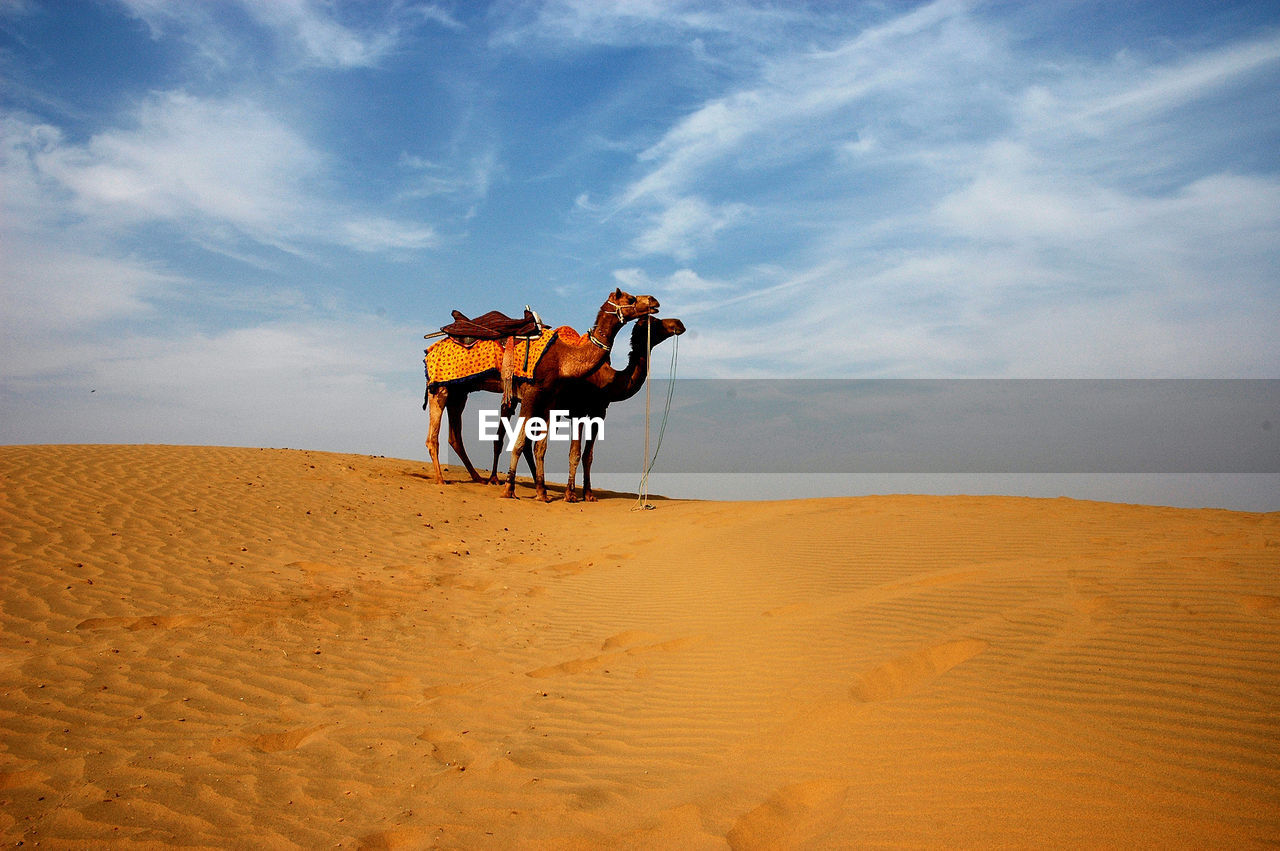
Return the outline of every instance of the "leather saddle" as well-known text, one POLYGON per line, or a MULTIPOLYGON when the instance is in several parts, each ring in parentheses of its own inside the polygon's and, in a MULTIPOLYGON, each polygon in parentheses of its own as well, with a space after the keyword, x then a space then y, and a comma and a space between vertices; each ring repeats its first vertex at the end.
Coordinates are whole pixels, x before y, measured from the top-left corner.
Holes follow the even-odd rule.
POLYGON ((522 318, 516 319, 494 310, 472 319, 455 309, 451 313, 454 321, 448 325, 442 326, 440 330, 451 337, 471 341, 480 339, 495 340, 512 337, 538 337, 541 330, 537 316, 527 307, 522 318))

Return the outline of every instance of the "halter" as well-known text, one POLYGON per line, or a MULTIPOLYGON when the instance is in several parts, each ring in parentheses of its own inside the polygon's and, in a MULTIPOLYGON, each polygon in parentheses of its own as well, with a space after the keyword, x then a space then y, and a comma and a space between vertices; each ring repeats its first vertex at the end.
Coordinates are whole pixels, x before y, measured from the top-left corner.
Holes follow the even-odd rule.
POLYGON ((619 320, 625 324, 626 320, 623 313, 623 307, 610 300, 605 301, 607 305, 614 308, 613 313, 619 320))

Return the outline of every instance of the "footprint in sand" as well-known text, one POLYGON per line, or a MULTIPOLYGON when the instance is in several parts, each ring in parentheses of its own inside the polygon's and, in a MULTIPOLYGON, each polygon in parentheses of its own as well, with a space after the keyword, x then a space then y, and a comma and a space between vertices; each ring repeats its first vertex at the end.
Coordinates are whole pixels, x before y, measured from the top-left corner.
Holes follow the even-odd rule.
POLYGON ((614 636, 604 642, 602 649, 613 651, 597 655, 569 660, 555 665, 546 666, 526 673, 528 677, 539 678, 582 673, 597 670, 625 657, 660 651, 678 651, 701 643, 703 636, 691 636, 653 643, 658 636, 640 631, 628 631, 614 636))
POLYGON ((251 747, 264 752, 271 753, 296 749, 310 740, 327 725, 317 725, 317 726, 301 728, 274 733, 265 734, 249 738, 248 743, 251 747))
POLYGON ((429 700, 444 697, 454 697, 463 695, 469 693, 475 688, 477 684, 443 684, 425 688, 422 692, 422 696, 429 700))
POLYGON ((77 630, 91 630, 124 629, 130 631, 157 629, 167 630, 181 627, 201 625, 207 619, 197 615, 156 615, 139 618, 117 617, 89 618, 77 624, 77 630))
POLYGON ((641 644, 650 644, 659 640, 660 636, 656 634, 639 630, 630 630, 614 635, 603 642, 601 649, 605 651, 615 650, 630 647, 641 644))
POLYGON ((563 562, 548 565, 544 568, 532 571, 535 573, 541 573, 544 569, 552 572, 558 575, 574 575, 582 573, 592 567, 596 564, 596 559, 580 559, 578 560, 563 562))
POLYGON ((596 670, 603 667, 608 663, 609 657, 616 654, 610 654, 574 659, 555 665, 547 666, 527 672, 526 676, 533 678, 546 678, 561 675, 577 674, 596 670))
POLYGON ((310 740, 328 725, 323 724, 314 726, 252 736, 216 736, 210 743, 209 751, 213 753, 222 753, 240 748, 247 747, 268 753, 272 753, 296 749, 310 740))
POLYGON ((341 571, 343 568, 324 562, 308 561, 303 560, 291 562, 285 565, 286 567, 301 570, 308 574, 313 574, 332 573, 341 571))
POLYGON ((540 573, 544 570, 548 570, 560 575, 573 575, 578 574, 598 565, 624 561, 635 557, 630 553, 615 553, 611 552, 587 558, 550 564, 541 569, 536 569, 530 572, 540 573))
POLYGON ((431 744, 433 749, 432 757, 443 766, 465 770, 483 754, 483 748, 474 742, 466 739, 466 732, 458 733, 445 728, 429 727, 416 737, 431 744))
POLYGON ((359 851, 397 851, 428 847, 432 831, 426 828, 408 827, 400 827, 368 834, 360 839, 358 847, 359 851))
POLYGON ((785 787, 774 793, 762 804, 740 817, 726 836, 730 849, 766 849, 800 847, 820 839, 840 818, 849 787, 835 781, 817 780, 785 787))
POLYGON ((850 692, 853 699, 864 702, 888 700, 912 693, 942 674, 980 654, 988 648, 988 642, 976 639, 960 639, 912 652, 887 661, 865 672, 852 687, 850 692))

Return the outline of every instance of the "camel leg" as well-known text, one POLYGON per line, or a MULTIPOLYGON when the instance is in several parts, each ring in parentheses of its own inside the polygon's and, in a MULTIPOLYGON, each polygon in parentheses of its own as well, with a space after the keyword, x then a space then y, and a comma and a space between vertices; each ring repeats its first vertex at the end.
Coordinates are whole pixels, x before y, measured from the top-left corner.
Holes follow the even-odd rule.
MULTIPOLYGON (((509 423, 510 418, 515 412, 517 405, 521 405, 522 411, 524 407, 521 401, 517 400, 509 406, 500 406, 500 418, 501 422, 499 439, 494 443, 492 472, 488 481, 491 485, 500 483, 498 461, 502 446, 505 441, 509 440, 512 433, 509 423)), ((531 476, 535 473, 535 459, 532 447, 526 441, 523 451, 531 476)))
POLYGON ((597 500, 592 490, 590 478, 590 473, 594 455, 595 437, 592 436, 585 439, 586 444, 583 459, 583 500, 587 502, 596 502, 597 500))
POLYGON ((575 489, 576 476, 581 452, 581 438, 573 438, 570 443, 569 451, 568 474, 564 498, 565 502, 572 503, 579 502, 575 489))
POLYGON ((447 388, 440 388, 433 393, 427 393, 427 405, 429 412, 429 423, 426 444, 430 455, 437 484, 446 484, 439 460, 439 433, 444 404, 447 394, 447 388))
POLYGON ((541 466, 546 450, 547 441, 545 437, 537 442, 531 449, 523 429, 516 435, 506 486, 500 497, 505 498, 515 498, 515 481, 520 458, 524 456, 535 479, 536 498, 545 502, 550 501, 541 474, 541 466))
POLYGON ((546 452, 551 438, 545 436, 537 441, 534 450, 534 454, 536 462, 534 480, 535 478, 536 499, 545 502, 550 502, 551 498, 546 491, 544 473, 544 465, 546 452))
MULTIPOLYGON (((544 435, 541 439, 537 440, 533 449, 535 464, 534 471, 535 498, 546 503, 550 499, 546 492, 544 474, 544 460, 549 439, 544 435)), ((532 392, 522 403, 522 409, 529 420, 537 418, 544 422, 548 420, 551 399, 545 399, 532 392)), ((509 487, 513 487, 515 473, 520 454, 524 451, 526 443, 523 428, 513 452, 509 487)))
POLYGON ((468 457, 462 435, 462 415, 467 398, 465 394, 459 394, 446 399, 446 405, 449 427, 449 445, 459 457, 470 475, 473 482, 481 482, 482 479, 473 466, 468 457))
POLYGON ((506 484, 501 494, 501 498, 515 499, 515 482, 519 458, 523 450, 526 439, 522 428, 515 436, 506 484))
MULTIPOLYGON (((515 498, 515 481, 520 457, 524 455, 534 477, 537 496, 541 501, 549 501, 542 475, 542 461, 545 454, 547 441, 545 437, 537 442, 536 446, 530 447, 523 427, 516 435, 512 452, 506 487, 501 495, 504 498, 515 498)), ((522 413, 529 417, 540 416, 545 422, 547 413, 537 402, 536 397, 531 396, 521 401, 522 413), (542 413, 528 413, 532 411, 542 411, 542 413)))
POLYGON ((499 432, 493 443, 493 458, 490 476, 485 483, 492 484, 499 484, 500 480, 498 463, 504 439, 510 435, 509 420, 515 410, 515 403, 508 405, 500 405, 499 412, 501 424, 499 428, 499 432))

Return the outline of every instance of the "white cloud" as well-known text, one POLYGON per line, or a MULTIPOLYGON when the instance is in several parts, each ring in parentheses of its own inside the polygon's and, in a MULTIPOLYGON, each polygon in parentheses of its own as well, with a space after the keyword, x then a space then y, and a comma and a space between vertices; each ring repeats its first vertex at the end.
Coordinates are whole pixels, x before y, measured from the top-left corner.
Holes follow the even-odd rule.
POLYGON ((701 319, 702 333, 682 351, 691 370, 724 374, 814 375, 1267 376, 1280 367, 1280 350, 1267 325, 1280 323, 1273 272, 1280 243, 1280 181, 1223 164, 1247 139, 1248 121, 1274 132, 1242 92, 1279 64, 1280 40, 1268 38, 1191 54, 1161 67, 1130 53, 1123 61, 1047 66, 1024 54, 962 3, 939 2, 919 8, 826 50, 775 57, 758 80, 714 97, 675 123, 638 158, 638 174, 617 196, 611 213, 634 207, 643 226, 631 246, 638 253, 709 254, 725 230, 714 211, 743 203, 754 227, 800 233, 804 248, 777 260, 777 272, 741 271, 730 280, 736 294, 698 301, 691 290, 672 310, 701 319), (835 338, 822 331, 836 314, 851 333, 835 338), (1212 110, 1188 120, 1172 113, 1190 104, 1212 110), (801 179, 786 196, 767 195, 794 175, 801 179))
POLYGON ((18 116, 7 116, 6 127, 13 132, 4 171, 15 177, 21 189, 17 202, 47 217, 73 212, 103 233, 152 222, 179 222, 199 243, 215 249, 222 242, 234 257, 240 237, 296 254, 316 245, 339 245, 367 252, 429 249, 440 243, 432 225, 363 212, 316 190, 328 184, 333 167, 327 157, 281 119, 252 100, 243 98, 201 99, 179 91, 152 95, 138 107, 130 126, 105 129, 82 144, 69 143, 56 128, 31 123, 18 116))
POLYGON ((634 294, 641 293, 658 294, 662 299, 669 295, 686 296, 730 288, 730 284, 723 281, 705 279, 692 269, 682 268, 663 278, 654 279, 642 269, 632 267, 614 270, 613 276, 624 289, 634 294))
POLYGON ((685 197, 672 202, 652 216, 652 225, 633 240, 631 247, 638 254, 666 254, 681 260, 691 259, 699 246, 709 243, 718 232, 742 220, 748 214, 748 208, 741 204, 729 204, 714 206, 697 197, 685 197))
POLYGON ((41 173, 59 182, 74 194, 77 208, 88 216, 127 222, 163 219, 205 219, 228 223, 264 241, 278 241, 305 212, 308 205, 304 186, 322 173, 323 157, 276 117, 248 99, 203 100, 178 91, 149 97, 137 110, 133 127, 103 130, 83 145, 60 143, 36 154, 34 160, 41 173))
POLYGON ((375 253, 407 250, 416 251, 437 247, 442 241, 433 228, 400 222, 384 218, 376 217, 349 220, 342 223, 340 240, 345 244, 360 251, 375 253))
MULTIPOLYGON (((5 249, 0 252, 0 312, 4 317, 6 339, 11 342, 16 338, 80 329, 87 325, 145 314, 152 310, 149 299, 181 287, 182 279, 165 271, 157 264, 137 259, 90 254, 71 246, 49 247, 18 234, 6 235, 5 249)), ((15 365, 15 359, 9 358, 9 367, 15 365)))
POLYGON ((272 0, 272 2, 250 2, 245 4, 245 9, 272 28, 291 37, 307 59, 321 66, 343 68, 371 66, 395 45, 397 35, 393 32, 358 33, 337 23, 314 4, 305 0, 272 0))
MULTIPOLYGON (((334 68, 368 67, 373 65, 397 46, 400 36, 398 27, 392 22, 360 31, 335 20, 326 6, 309 0, 241 0, 237 3, 243 12, 271 33, 282 48, 303 64, 334 68)), ((147 24, 156 39, 172 32, 193 43, 199 56, 219 67, 232 66, 243 59, 244 45, 226 31, 209 5, 178 0, 118 0, 130 13, 147 24)), ((448 17, 423 15, 443 22, 448 17)))
POLYGON ((398 197, 409 199, 441 196, 460 198, 464 200, 479 200, 485 198, 501 166, 496 152, 490 149, 461 164, 439 163, 414 155, 402 154, 399 165, 404 169, 413 173, 405 188, 399 192, 398 197))
MULTIPOLYGON (((960 120, 960 99, 966 100, 967 120, 980 121, 994 92, 960 91, 980 76, 995 51, 988 36, 965 17, 966 4, 939 0, 857 34, 831 50, 803 49, 770 57, 756 80, 709 100, 677 122, 637 157, 639 175, 617 194, 612 210, 642 210, 649 224, 633 243, 634 250, 688 258, 696 247, 712 244, 714 235, 754 206, 747 200, 755 188, 786 182, 789 170, 803 163, 808 174, 892 143, 867 118, 892 114, 894 122, 918 125, 925 134, 940 117, 933 109, 957 112, 943 121, 960 120)), ((900 126, 893 130, 894 135, 919 135, 900 126)))
POLYGON ((1181 63, 1138 72, 1138 78, 1122 89, 1086 102, 1072 119, 1086 123, 1095 120, 1129 122, 1148 119, 1154 114, 1203 97, 1239 79, 1280 62, 1280 36, 1239 44, 1234 44, 1200 55, 1196 55, 1181 63))
POLYGON ((464 30, 465 26, 448 10, 440 6, 432 4, 424 4, 410 7, 407 11, 412 14, 416 14, 424 20, 433 22, 451 30, 464 30))
POLYGON ((494 16, 503 22, 491 39, 494 45, 532 49, 570 50, 585 45, 677 44, 697 51, 706 51, 705 39, 728 36, 735 40, 755 41, 777 33, 782 28, 806 17, 802 12, 774 4, 691 0, 550 0, 533 6, 533 15, 524 14, 526 7, 512 2, 494 16))

